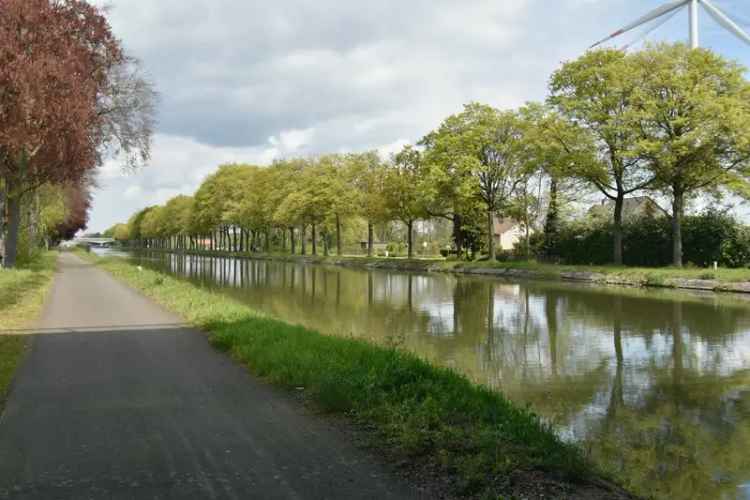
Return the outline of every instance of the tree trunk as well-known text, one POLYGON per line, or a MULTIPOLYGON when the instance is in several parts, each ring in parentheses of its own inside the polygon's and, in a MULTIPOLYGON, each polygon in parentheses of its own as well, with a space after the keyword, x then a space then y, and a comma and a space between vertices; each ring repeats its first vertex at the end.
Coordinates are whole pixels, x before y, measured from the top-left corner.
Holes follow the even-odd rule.
POLYGON ((324 256, 328 257, 329 255, 329 236, 326 232, 322 235, 322 239, 324 248, 324 256))
POLYGON ((458 257, 462 257, 463 253, 463 235, 462 224, 463 226, 462 217, 458 214, 453 214, 453 235, 454 243, 456 247, 456 252, 458 257))
POLYGON ((2 267, 2 261, 4 253, 5 231, 6 202, 6 195, 4 187, 0 187, 0 267, 2 267))
POLYGON ((623 265, 623 226, 622 221, 623 217, 624 195, 619 192, 615 200, 614 222, 613 231, 613 259, 615 265, 623 265))
POLYGON ((295 231, 293 227, 289 228, 290 236, 290 244, 291 254, 295 256, 296 250, 296 246, 295 231))
POLYGON ((367 255, 368 257, 372 257, 374 252, 374 240, 373 236, 374 230, 373 225, 372 223, 368 221, 368 234, 367 251, 367 255))
POLYGON ((311 230, 312 246, 312 254, 316 256, 317 256, 317 239, 316 224, 312 224, 311 230))
POLYGON ((341 222, 340 217, 337 213, 336 216, 336 229, 337 251, 337 256, 341 256, 342 255, 341 232, 341 222))
POLYGON ((306 230, 306 226, 302 225, 300 229, 301 245, 301 255, 306 255, 307 251, 306 230))
POLYGON ((544 245, 543 254, 546 260, 553 261, 556 252, 559 229, 558 196, 558 182, 556 178, 552 177, 550 181, 549 203, 544 230, 544 245))
POLYGON ((8 219, 7 237, 5 243, 5 254, 3 262, 5 268, 15 268, 18 249, 18 240, 20 227, 21 211, 21 200, 19 195, 12 193, 13 184, 8 183, 7 189, 8 219))
POLYGON ((496 259, 496 254, 494 236, 494 224, 493 211, 488 209, 487 214, 487 219, 488 241, 488 255, 490 262, 494 262, 496 259))
POLYGON ((271 248, 270 237, 270 231, 266 229, 265 234, 265 251, 266 253, 270 253, 271 248))
POLYGON ((408 255, 408 259, 413 259, 413 222, 411 219, 407 224, 407 230, 408 234, 407 235, 408 255))
POLYGON ((682 237, 682 221, 684 210, 684 193, 675 189, 673 198, 672 225, 673 261, 673 265, 677 267, 683 267, 682 237))

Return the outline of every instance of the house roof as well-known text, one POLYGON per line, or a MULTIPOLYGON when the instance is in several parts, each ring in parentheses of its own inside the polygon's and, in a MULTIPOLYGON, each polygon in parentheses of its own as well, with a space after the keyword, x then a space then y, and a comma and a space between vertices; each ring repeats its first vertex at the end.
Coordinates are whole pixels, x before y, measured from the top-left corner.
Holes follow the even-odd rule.
MULTIPOLYGON (((669 213, 658 205, 650 196, 639 196, 624 199, 623 208, 623 219, 638 218, 646 216, 653 217, 669 217, 669 213)), ((611 217, 614 210, 615 201, 606 197, 601 203, 593 206, 588 211, 589 215, 604 217, 611 217)))
POLYGON ((495 235, 502 235, 518 226, 518 222, 510 218, 497 218, 497 216, 494 220, 494 231, 493 231, 495 235))

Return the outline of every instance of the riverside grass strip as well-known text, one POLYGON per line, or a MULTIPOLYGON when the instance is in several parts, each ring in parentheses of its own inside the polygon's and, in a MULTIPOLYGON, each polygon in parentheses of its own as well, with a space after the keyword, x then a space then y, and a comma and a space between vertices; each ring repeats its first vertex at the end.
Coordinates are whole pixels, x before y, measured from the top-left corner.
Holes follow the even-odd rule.
POLYGON ((472 383, 455 372, 431 365, 414 355, 395 348, 379 346, 356 339, 329 336, 265 316, 218 293, 206 290, 178 278, 137 266, 119 258, 99 258, 89 255, 88 259, 209 334, 212 344, 245 364, 252 373, 276 385, 290 389, 304 389, 305 396, 324 411, 345 415, 374 432, 381 445, 412 461, 428 466, 454 478, 452 484, 460 494, 490 498, 501 498, 519 491, 508 479, 526 474, 547 475, 570 491, 584 484, 606 484, 598 470, 586 460, 579 448, 563 442, 529 410, 516 406, 499 393, 472 383))
POLYGON ((53 280, 57 259, 57 252, 46 252, 29 264, 10 270, 0 269, 0 332, 24 328, 37 318, 53 280))
POLYGON ((47 252, 31 263, 18 269, 8 270, 0 269, 0 412, 6 398, 15 372, 29 346, 30 341, 28 336, 16 333, 15 330, 27 327, 38 317, 53 280, 58 255, 53 252, 47 252))

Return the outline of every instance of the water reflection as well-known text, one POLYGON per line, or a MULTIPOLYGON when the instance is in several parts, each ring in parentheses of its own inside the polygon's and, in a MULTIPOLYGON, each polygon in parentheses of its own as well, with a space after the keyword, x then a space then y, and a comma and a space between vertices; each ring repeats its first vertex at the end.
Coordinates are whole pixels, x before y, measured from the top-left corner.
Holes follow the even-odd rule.
POLYGON ((184 276, 204 286, 218 289, 269 314, 328 333, 368 338, 378 342, 397 342, 434 362, 457 369, 476 381, 500 389, 514 401, 531 405, 567 439, 580 442, 599 463, 627 479, 641 491, 663 498, 750 498, 750 354, 750 306, 746 297, 653 290, 602 288, 543 282, 509 282, 469 277, 399 273, 272 262, 158 254, 138 256, 140 263, 184 276))

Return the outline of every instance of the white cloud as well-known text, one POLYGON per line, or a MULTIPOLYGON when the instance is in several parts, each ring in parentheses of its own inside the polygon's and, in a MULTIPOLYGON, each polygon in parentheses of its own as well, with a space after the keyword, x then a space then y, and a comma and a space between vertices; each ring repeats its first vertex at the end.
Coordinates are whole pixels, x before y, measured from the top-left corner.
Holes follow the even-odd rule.
MULTIPOLYGON (((108 162, 98 176, 101 187, 94 204, 91 227, 97 231, 126 218, 134 211, 178 193, 191 193, 218 164, 228 162, 268 163, 279 156, 376 149, 387 155, 422 136, 465 103, 476 100, 506 109, 544 96, 549 75, 562 61, 578 57, 590 44, 653 6, 651 0, 474 0, 465 3, 452 0, 384 0, 380 2, 324 0, 280 0, 276 2, 222 0, 96 0, 113 5, 109 15, 114 30, 131 52, 142 60, 162 96, 153 160, 143 171, 124 177, 117 162, 108 162)), ((659 37, 684 37, 684 25, 659 29, 659 37)), ((712 32, 707 32, 706 43, 712 43, 712 32)))

